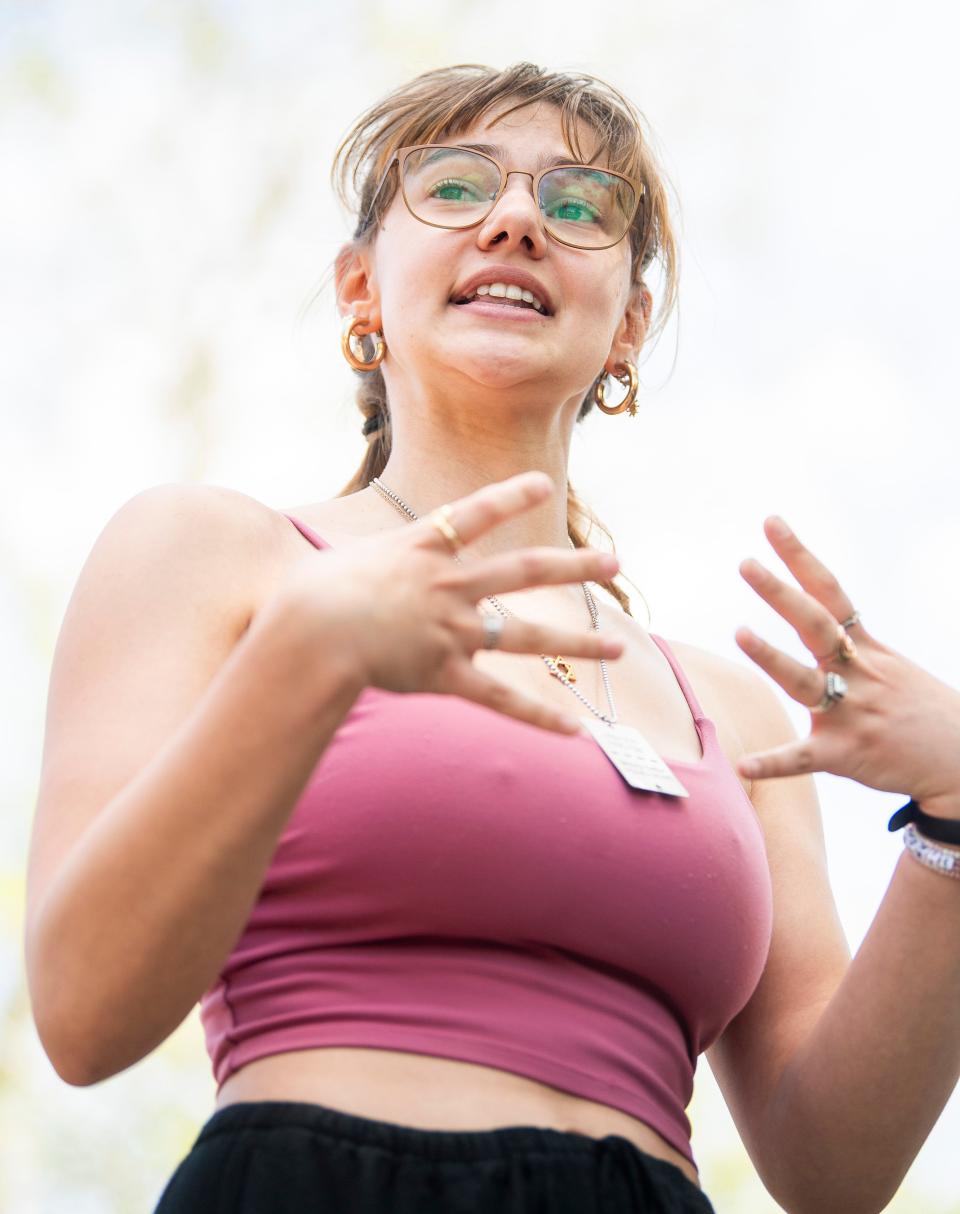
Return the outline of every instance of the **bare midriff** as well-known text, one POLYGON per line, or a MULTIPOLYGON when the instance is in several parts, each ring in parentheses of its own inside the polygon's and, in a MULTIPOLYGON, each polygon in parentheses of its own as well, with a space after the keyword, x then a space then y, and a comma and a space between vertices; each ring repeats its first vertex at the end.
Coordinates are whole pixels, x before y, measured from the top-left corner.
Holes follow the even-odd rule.
POLYGON ((699 1177, 692 1163, 647 1124, 618 1109, 572 1095, 511 1072, 468 1062, 394 1050, 353 1047, 323 1047, 276 1054, 248 1063, 225 1080, 217 1096, 216 1109, 238 1102, 268 1100, 316 1103, 351 1115, 427 1130, 486 1130, 512 1126, 539 1126, 598 1138, 613 1134, 629 1140, 642 1151, 675 1165, 699 1188, 699 1177))

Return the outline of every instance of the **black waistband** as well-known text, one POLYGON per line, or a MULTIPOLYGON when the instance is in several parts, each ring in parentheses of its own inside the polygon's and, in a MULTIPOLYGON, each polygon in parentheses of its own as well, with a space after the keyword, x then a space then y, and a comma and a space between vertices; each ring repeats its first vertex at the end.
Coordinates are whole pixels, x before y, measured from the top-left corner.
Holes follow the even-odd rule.
POLYGON ((373 1146, 400 1154, 413 1155, 432 1160, 465 1161, 499 1158, 525 1153, 562 1155, 581 1154, 586 1158, 599 1151, 623 1150, 655 1165, 669 1168, 683 1175, 673 1164, 643 1152, 627 1139, 612 1134, 600 1139, 574 1131, 562 1131, 547 1127, 519 1125, 486 1130, 442 1130, 424 1129, 361 1117, 314 1103, 291 1101, 254 1101, 233 1103, 215 1111, 201 1129, 198 1144, 218 1134, 254 1129, 298 1128, 363 1145, 373 1146))

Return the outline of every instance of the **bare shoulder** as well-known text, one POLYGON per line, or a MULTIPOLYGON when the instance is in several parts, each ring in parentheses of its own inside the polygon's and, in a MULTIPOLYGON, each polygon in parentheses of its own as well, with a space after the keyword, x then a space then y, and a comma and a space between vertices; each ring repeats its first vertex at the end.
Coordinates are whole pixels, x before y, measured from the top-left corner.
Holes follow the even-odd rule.
MULTIPOLYGON (((732 765, 741 755, 775 748, 795 740, 799 735, 785 704, 785 695, 766 675, 747 664, 747 659, 739 661, 686 642, 668 640, 692 683, 706 715, 714 721, 722 748, 732 765)), ((770 781, 757 782, 741 777, 744 786, 759 813, 765 803, 764 785, 770 785, 770 781)), ((806 801, 812 800, 808 789, 806 801)))
POLYGON ((284 563, 297 553, 294 529, 282 515, 251 496, 231 488, 214 485, 169 482, 148 487, 124 502, 104 526, 87 560, 81 579, 107 588, 115 578, 135 569, 137 577, 164 583, 164 599, 177 587, 189 592, 196 605, 219 605, 221 619, 231 618, 242 632, 253 607, 260 601, 264 587, 277 577, 284 563))
MULTIPOLYGON (((767 676, 733 660, 678 642, 670 642, 693 682, 705 712, 714 720, 722 745, 732 766, 741 755, 773 750, 796 741, 800 735, 785 705, 786 696, 767 676)), ((788 776, 755 780, 739 776, 763 827, 769 863, 775 882, 790 888, 788 899, 799 897, 794 887, 805 882, 810 889, 814 889, 834 916, 826 871, 826 852, 821 808, 813 774, 800 773, 788 776)))
POLYGON ((137 493, 121 505, 109 522, 108 527, 125 526, 148 529, 147 539, 173 535, 179 541, 193 534, 199 543, 217 538, 227 542, 247 542, 255 553, 259 548, 264 551, 280 538, 286 538, 291 526, 282 515, 254 497, 233 488, 209 484, 170 482, 149 487, 137 493))
POLYGON ((692 681, 696 681, 695 689, 708 716, 714 716, 704 701, 712 699, 717 706, 727 711, 739 699, 755 694, 762 680, 758 674, 743 663, 685 641, 667 639, 692 681))

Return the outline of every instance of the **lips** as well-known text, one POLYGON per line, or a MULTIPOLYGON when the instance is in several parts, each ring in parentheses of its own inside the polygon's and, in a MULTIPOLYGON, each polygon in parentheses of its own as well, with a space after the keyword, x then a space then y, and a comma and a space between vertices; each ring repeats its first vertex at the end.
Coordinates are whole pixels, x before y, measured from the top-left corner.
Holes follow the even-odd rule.
POLYGON ((532 274, 512 266, 504 265, 489 265, 469 276, 456 286, 451 294, 450 302, 462 304, 476 293, 478 287, 500 283, 507 287, 514 287, 532 294, 541 304, 544 311, 537 314, 551 316, 555 310, 554 302, 547 288, 532 274))
POLYGON ((491 302, 508 306, 534 310, 540 315, 546 315, 545 310, 540 302, 532 292, 514 285, 498 283, 488 286, 481 284, 470 296, 453 301, 459 306, 467 305, 478 300, 487 300, 491 302))

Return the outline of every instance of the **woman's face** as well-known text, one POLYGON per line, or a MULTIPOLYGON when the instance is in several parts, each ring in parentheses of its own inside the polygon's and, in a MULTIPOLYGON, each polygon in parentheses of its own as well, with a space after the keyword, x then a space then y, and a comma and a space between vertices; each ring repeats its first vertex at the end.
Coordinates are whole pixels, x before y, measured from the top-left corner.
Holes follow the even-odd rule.
MULTIPOLYGON (((492 212, 481 224, 466 230, 439 229, 415 219, 397 190, 368 254, 369 307, 362 309, 371 326, 382 329, 389 353, 382 367, 390 396, 407 384, 448 382, 465 390, 472 383, 502 389, 529 387, 543 402, 581 398, 601 370, 635 357, 645 330, 639 287, 632 290, 629 238, 608 249, 590 250, 567 247, 546 235, 529 176, 513 174, 492 212), (478 272, 493 282, 505 267, 531 276, 530 288, 549 305, 549 315, 486 300, 473 305, 453 302, 478 272)), ((541 159, 553 156, 574 159, 563 140, 558 108, 539 102, 492 124, 498 110, 444 143, 478 142, 500 146, 505 164, 535 174, 541 159)), ((581 125, 581 146, 589 156, 597 140, 589 126, 581 125)))

